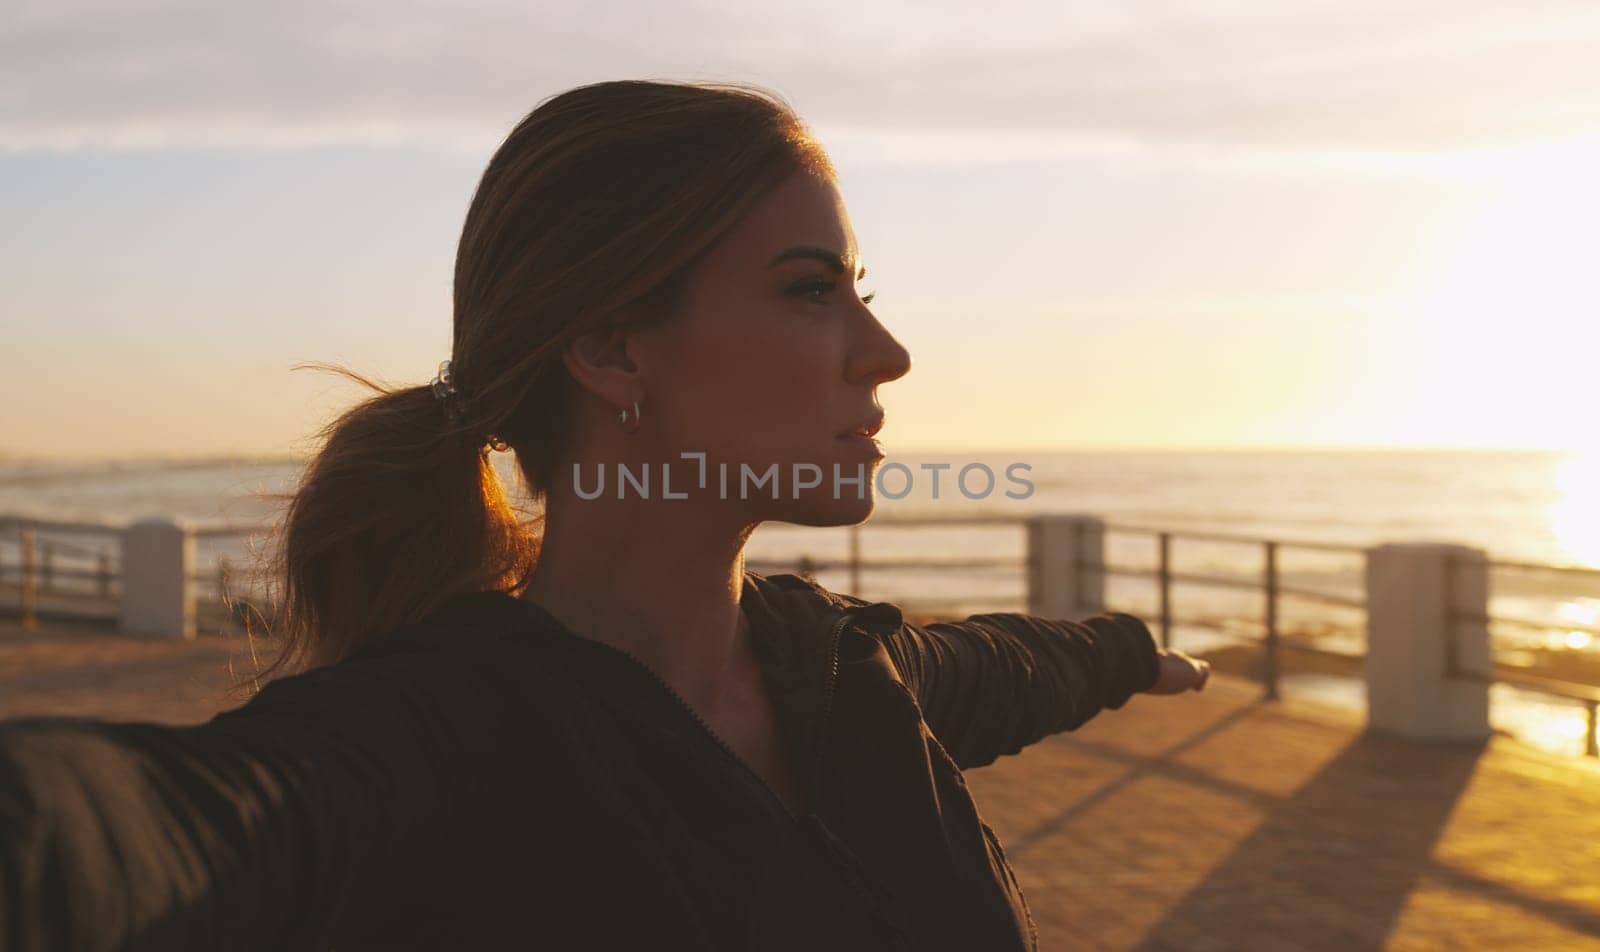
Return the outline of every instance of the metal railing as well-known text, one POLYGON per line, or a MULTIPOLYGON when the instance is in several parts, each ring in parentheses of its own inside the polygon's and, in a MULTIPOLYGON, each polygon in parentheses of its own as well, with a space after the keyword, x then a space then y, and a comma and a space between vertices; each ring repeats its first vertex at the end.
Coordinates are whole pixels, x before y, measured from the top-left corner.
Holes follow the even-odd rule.
MULTIPOLYGON (((1253 590, 1262 594, 1261 634, 1263 699, 1280 698, 1281 653, 1286 649, 1350 663, 1361 663, 1365 654, 1337 651, 1282 636, 1279 611, 1284 598, 1297 598, 1366 612, 1367 599, 1283 584, 1278 555, 1288 549, 1365 557, 1368 548, 1353 544, 1282 540, 1218 532, 1184 531, 1102 522, 1104 532, 1152 536, 1156 543, 1155 569, 1130 568, 1102 562, 1078 561, 1078 572, 1099 571, 1106 576, 1153 579, 1159 606, 1156 614, 1161 646, 1170 648, 1175 624, 1226 632, 1226 626, 1212 619, 1175 619, 1171 596, 1176 585, 1253 590), (1176 540, 1258 546, 1264 558, 1259 579, 1174 571, 1171 548, 1176 540)), ((13 534, 19 547, 18 596, 24 626, 36 623, 38 593, 55 591, 57 579, 92 579, 98 594, 107 596, 120 577, 120 568, 105 551, 55 538, 41 543, 36 534, 109 536, 125 528, 112 524, 0 517, 0 538, 13 534), (56 564, 59 554, 98 560, 92 569, 68 568, 56 564)), ((1600 627, 1566 622, 1556 624, 1512 616, 1461 611, 1449 597, 1460 558, 1447 555, 1445 618, 1448 629, 1444 670, 1447 677, 1491 684, 1501 683, 1580 703, 1586 711, 1585 754, 1600 757, 1600 687, 1526 672, 1496 661, 1485 672, 1460 667, 1453 635, 1459 623, 1506 624, 1546 631, 1577 630, 1600 636, 1600 627)), ((847 527, 847 553, 843 559, 814 558, 803 554, 796 560, 750 559, 747 564, 757 568, 795 568, 802 576, 835 569, 848 572, 850 592, 861 593, 864 574, 871 571, 912 569, 931 572, 1013 568, 1024 571, 1032 558, 867 558, 862 555, 862 525, 847 527)), ((865 528, 876 530, 968 526, 1023 527, 1026 516, 987 514, 942 518, 885 514, 874 518, 865 528)), ((1471 560, 1488 568, 1540 572, 1600 581, 1600 569, 1505 560, 1471 560)), ((220 598, 234 578, 247 575, 223 557, 209 570, 193 572, 191 579, 213 583, 220 598)), ((259 526, 215 525, 192 529, 195 538, 237 538, 255 536, 268 531, 259 526)), ((0 558, 0 582, 12 569, 0 558)), ((1081 591, 1082 578, 1074 580, 1074 591, 1081 591)))
MULTIPOLYGON (((1266 539, 1243 535, 1209 532, 1177 532, 1156 528, 1107 524, 1105 531, 1155 536, 1157 547, 1157 565, 1153 571, 1105 565, 1089 565, 1111 576, 1152 578, 1156 583, 1159 602, 1158 622, 1162 647, 1170 649, 1173 624, 1224 631, 1223 626, 1201 619, 1175 620, 1172 608, 1172 588, 1177 583, 1224 588, 1259 590, 1262 594, 1263 698, 1276 701, 1280 696, 1280 653, 1286 646, 1279 625, 1280 600, 1287 595, 1365 611, 1366 600, 1330 592, 1284 586, 1279 573, 1279 552, 1288 549, 1365 556, 1365 547, 1350 544, 1266 539), (1259 546, 1263 554, 1263 573, 1259 581, 1232 576, 1218 576, 1172 571, 1171 554, 1173 540, 1214 542, 1259 546)), ((1363 656, 1296 642, 1288 646, 1299 652, 1358 663, 1363 656)))
MULTIPOLYGON (((1102 565, 1092 567, 1111 575, 1155 578, 1159 590, 1161 644, 1170 648, 1172 584, 1181 583, 1257 589, 1264 594, 1263 612, 1264 700, 1279 699, 1279 653, 1283 645, 1279 627, 1280 596, 1288 595, 1366 611, 1368 601, 1335 593, 1284 586, 1279 578, 1278 554, 1283 548, 1365 555, 1367 548, 1343 543, 1291 542, 1224 533, 1177 532, 1153 528, 1106 524, 1105 530, 1152 535, 1158 539, 1158 566, 1153 572, 1102 565), (1178 539, 1257 545, 1263 550, 1263 574, 1259 582, 1234 577, 1198 575, 1170 571, 1171 541, 1178 539)), ((1447 630, 1444 670, 1447 677, 1492 684, 1501 683, 1580 703, 1586 711, 1584 746, 1586 756, 1600 757, 1600 687, 1521 671, 1509 665, 1494 662, 1488 672, 1465 669, 1458 664, 1455 631, 1460 622, 1511 624, 1543 631, 1574 630, 1600 635, 1600 627, 1564 622, 1559 625, 1507 615, 1463 611, 1455 605, 1452 588, 1460 557, 1446 553, 1444 616, 1447 630)), ((1506 560, 1471 560, 1490 569, 1516 569, 1582 577, 1600 581, 1600 569, 1506 560)), ((1352 662, 1361 661, 1365 655, 1334 651, 1309 644, 1294 644, 1294 650, 1352 662)), ((1185 623, 1199 627, 1220 627, 1196 621, 1185 623)))
MULTIPOLYGON (((1564 630, 1600 635, 1600 626, 1566 622, 1558 626, 1531 619, 1464 611, 1457 607, 1453 597, 1457 571, 1466 560, 1453 553, 1447 553, 1444 577, 1444 612, 1450 636, 1446 638, 1445 672, 1448 677, 1491 684, 1502 683, 1578 702, 1585 708, 1586 716, 1584 743, 1586 756, 1600 757, 1600 686, 1579 683, 1521 671, 1495 662, 1489 671, 1477 671, 1460 667, 1455 635, 1456 625, 1462 622, 1507 624, 1541 631, 1564 630)), ((1507 569, 1579 577, 1600 581, 1600 569, 1493 559, 1472 559, 1471 562, 1491 569, 1507 569)))
POLYGON ((14 542, 18 553, 15 569, 0 557, 0 585, 15 571, 19 615, 24 626, 31 627, 37 623, 38 603, 41 595, 73 594, 62 586, 63 579, 93 582, 87 594, 109 599, 114 584, 120 580, 120 567, 107 548, 71 541, 73 536, 115 537, 122 527, 109 524, 0 517, 0 540, 14 542), (41 533, 48 533, 50 538, 40 539, 41 533), (91 563, 93 567, 82 567, 85 562, 91 563), (77 566, 63 563, 76 562, 77 566))
MULTIPOLYGON (((1153 579, 1157 588, 1159 637, 1162 648, 1170 648, 1174 624, 1225 632, 1224 626, 1205 619, 1175 619, 1171 597, 1175 584, 1254 590, 1262 594, 1261 636, 1263 700, 1280 699, 1281 653, 1286 649, 1356 665, 1364 660, 1364 654, 1339 651, 1283 637, 1279 620, 1282 598, 1292 597, 1366 612, 1366 598, 1283 584, 1279 568, 1279 553, 1287 549, 1366 557, 1367 547, 1353 544, 1309 541, 1288 541, 1220 532, 1178 531, 1105 522, 1104 532, 1148 535, 1156 539, 1156 568, 1149 570, 1083 561, 1078 571, 1098 571, 1107 576, 1153 579), (1172 569, 1172 544, 1176 540, 1259 546, 1264 558, 1260 579, 1178 572, 1172 569)), ((1580 703, 1586 710, 1585 755, 1600 758, 1600 687, 1521 671, 1512 666, 1495 662, 1489 672, 1464 669, 1457 664, 1454 637, 1446 638, 1445 676, 1488 683, 1502 683, 1580 703)), ((851 526, 849 558, 841 560, 814 560, 802 556, 802 572, 841 568, 849 570, 852 592, 860 593, 862 570, 879 568, 960 569, 1001 566, 1026 567, 1014 559, 935 559, 863 560, 859 553, 859 526, 851 526)), ((1559 625, 1507 615, 1465 612, 1456 607, 1446 588, 1446 623, 1452 633, 1459 622, 1502 623, 1548 631, 1575 630, 1600 635, 1600 627, 1563 622, 1559 625)), ((912 518, 874 518, 871 528, 1021 524, 1021 516, 981 516, 950 519, 912 518)), ((1484 561, 1489 569, 1517 569, 1583 577, 1600 581, 1600 569, 1494 559, 1484 561)), ((1454 561, 1447 561, 1447 580, 1454 577, 1454 561)), ((1074 590, 1082 591, 1083 578, 1075 579, 1074 590)))
MULTIPOLYGON (((117 615, 113 600, 119 595, 124 576, 119 553, 121 537, 128 526, 108 521, 51 520, 0 515, 0 591, 14 592, 18 621, 25 629, 38 626, 42 598, 52 597, 59 602, 96 603, 100 613, 74 613, 73 618, 111 619, 117 615), (91 581, 89 588, 64 586, 63 581, 91 581), (7 552, 5 546, 14 547, 14 556, 7 552), (98 542, 71 541, 75 537, 98 542)), ((256 570, 239 567, 225 556, 217 558, 210 569, 191 572, 188 579, 206 584, 217 601, 221 600, 235 580, 260 575, 256 570)), ((198 539, 242 539, 261 535, 271 530, 252 525, 215 524, 194 527, 189 534, 198 539)))

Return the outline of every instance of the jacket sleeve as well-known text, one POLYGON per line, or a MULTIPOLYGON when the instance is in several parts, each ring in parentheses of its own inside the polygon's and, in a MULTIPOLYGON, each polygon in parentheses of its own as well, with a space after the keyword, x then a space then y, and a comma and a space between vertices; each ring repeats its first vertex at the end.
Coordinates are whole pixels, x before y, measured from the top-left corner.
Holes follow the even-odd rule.
POLYGON ((8 950, 228 949, 232 950, 324 948, 332 927, 377 901, 427 854, 444 827, 450 773, 439 692, 424 675, 444 668, 424 653, 352 660, 271 681, 246 704, 197 725, 179 726, 60 717, 22 717, 0 721, 0 946, 8 950))
POLYGON ((1080 621, 1052 619, 1020 613, 988 613, 920 626, 904 623, 884 641, 889 655, 922 709, 924 721, 962 769, 985 765, 1054 733, 1075 730, 1103 709, 1120 709, 1133 694, 1153 688, 1159 676, 1159 650, 1149 628, 1136 616, 1110 611, 1080 621))

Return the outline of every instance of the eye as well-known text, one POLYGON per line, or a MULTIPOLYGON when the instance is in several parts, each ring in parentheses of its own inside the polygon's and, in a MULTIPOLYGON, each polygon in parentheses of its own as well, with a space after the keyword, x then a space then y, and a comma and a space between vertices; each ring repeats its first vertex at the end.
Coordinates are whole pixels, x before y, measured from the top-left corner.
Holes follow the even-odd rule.
MULTIPOLYGON (((830 293, 837 288, 837 282, 824 280, 812 280, 799 283, 790 289, 790 293, 799 296, 809 298, 818 303, 826 303, 819 297, 812 296, 830 293)), ((863 304, 870 304, 875 299, 876 293, 875 291, 866 295, 861 299, 863 304)))

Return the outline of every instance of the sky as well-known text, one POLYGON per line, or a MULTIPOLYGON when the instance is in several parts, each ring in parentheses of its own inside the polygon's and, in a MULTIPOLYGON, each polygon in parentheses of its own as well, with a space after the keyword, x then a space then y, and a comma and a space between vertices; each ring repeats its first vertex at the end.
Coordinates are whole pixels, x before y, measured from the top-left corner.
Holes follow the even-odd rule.
POLYGON ((500 2, 314 3, 10 0, 0 14, 0 374, 0 458, 307 454, 320 425, 363 392, 336 377, 293 365, 328 360, 396 384, 426 384, 449 351, 451 270, 461 221, 482 168, 503 136, 543 98, 602 79, 737 80, 767 85, 790 101, 833 156, 880 318, 913 354, 913 372, 883 387, 885 451, 1413 447, 1590 450, 1600 346, 1600 55, 1600 5, 1590 0, 1405 0, 1138 2, 619 3, 595 6, 500 2))

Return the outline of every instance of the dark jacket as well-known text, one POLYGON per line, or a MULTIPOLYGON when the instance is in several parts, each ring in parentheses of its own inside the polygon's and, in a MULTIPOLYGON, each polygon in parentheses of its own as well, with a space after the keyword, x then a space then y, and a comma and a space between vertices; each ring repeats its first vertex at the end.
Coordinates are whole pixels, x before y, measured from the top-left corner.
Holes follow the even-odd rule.
POLYGON ((1157 681, 1157 646, 1141 620, 1116 611, 1073 622, 1005 612, 913 627, 894 605, 834 593, 797 576, 746 573, 741 604, 811 811, 798 817, 643 664, 608 644, 574 635, 536 604, 495 592, 468 594, 337 664, 274 680, 248 703, 194 727, 37 717, 0 721, 0 937, 5 949, 515 949, 998 950, 1035 948, 1035 926, 1001 846, 971 799, 961 773, 1116 707, 1157 681))

